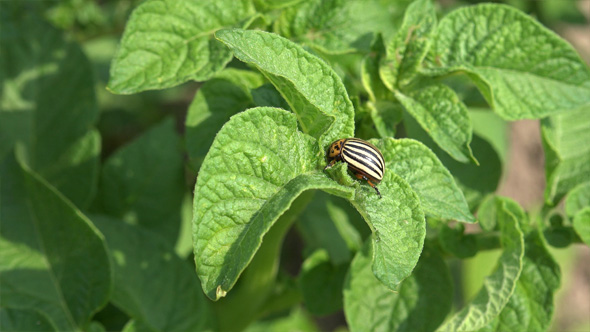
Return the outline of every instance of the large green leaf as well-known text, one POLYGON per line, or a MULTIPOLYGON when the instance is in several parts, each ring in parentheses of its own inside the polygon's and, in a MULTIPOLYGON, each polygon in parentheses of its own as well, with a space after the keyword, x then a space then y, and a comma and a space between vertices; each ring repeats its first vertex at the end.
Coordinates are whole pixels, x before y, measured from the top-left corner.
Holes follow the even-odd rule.
POLYGON ((27 164, 78 206, 85 207, 90 201, 95 192, 101 136, 90 128, 97 117, 97 110, 93 79, 92 67, 77 44, 66 41, 57 30, 47 24, 31 10, 12 2, 2 2, 0 12, 0 79, 0 161, 9 153, 16 142, 24 144, 27 164))
POLYGON ((468 112, 466 107, 454 92, 447 86, 443 84, 432 84, 410 92, 406 94, 401 92, 396 91, 395 95, 402 104, 407 112, 420 124, 426 133, 431 136, 434 142, 455 159, 465 163, 471 161, 478 163, 471 151, 470 143, 472 138, 472 128, 468 112))
POLYGON ((129 144, 119 149, 106 160, 102 169, 99 198, 104 212, 133 224, 138 224, 159 234, 168 239, 173 244, 176 240, 180 224, 180 209, 184 193, 184 172, 180 138, 175 131, 173 118, 168 118, 129 144))
POLYGON ((420 65, 424 59, 432 41, 430 37, 433 32, 436 25, 436 14, 433 6, 430 0, 419 0, 414 2, 407 8, 401 28, 397 32, 394 38, 388 43, 386 56, 381 62, 379 73, 384 83, 392 92, 408 84, 413 76, 417 73, 420 65))
POLYGON ((590 102, 590 69, 580 58, 571 45, 530 17, 512 7, 496 4, 483 4, 477 6, 463 7, 451 13, 442 19, 435 34, 430 56, 430 74, 445 74, 461 71, 468 73, 492 107, 499 115, 508 120, 514 120, 528 118, 540 118, 563 111, 575 109, 590 102))
POLYGON ((397 289, 398 284, 410 275, 416 264, 422 251, 426 232, 425 225, 425 218, 418 196, 406 181, 387 168, 383 180, 378 186, 383 198, 379 198, 371 187, 363 186, 357 190, 353 205, 363 217, 373 232, 373 261, 372 270, 377 278, 390 289, 397 289))
POLYGON ((186 120, 186 144, 189 157, 197 167, 202 161, 210 147, 216 134, 232 115, 254 106, 254 102, 250 90, 262 85, 263 79, 260 74, 250 71, 231 69, 227 69, 214 78, 203 84, 199 89, 189 108, 186 120))
POLYGON ((384 34, 388 38, 392 35, 401 20, 404 8, 409 1, 356 0, 313 0, 301 2, 300 4, 284 10, 274 24, 274 31, 289 39, 314 48, 328 54, 339 54, 358 51, 368 52, 374 33, 379 32, 384 34))
POLYGON ((523 269, 513 294, 499 316, 480 331, 546 331, 550 326, 554 305, 554 295, 560 283, 560 268, 548 251, 539 233, 533 230, 525 239, 525 254, 523 260, 523 269))
POLYGON ((114 288, 111 300, 114 304, 138 322, 154 331, 211 331, 215 330, 214 316, 209 303, 199 287, 198 280, 191 267, 187 262, 176 255, 172 245, 158 236, 137 226, 127 224, 121 220, 103 216, 93 216, 92 220, 103 233, 109 246, 110 254, 114 269, 114 288))
POLYGON ((254 8, 250 0, 215 0, 193 1, 159 0, 149 0, 140 4, 133 12, 127 23, 120 45, 111 66, 108 88, 113 92, 126 94, 139 92, 144 90, 169 88, 190 80, 206 80, 224 67, 231 60, 231 52, 211 36, 218 29, 243 25, 247 18, 254 15, 254 8))
POLYGON ((362 251, 358 252, 351 265, 346 280, 344 292, 344 309, 347 321, 352 331, 433 331, 444 319, 450 310, 452 301, 452 282, 449 270, 444 260, 436 251, 425 249, 412 275, 403 281, 400 286, 398 292, 393 292, 382 284, 373 274, 370 267, 372 245, 368 241, 362 251))
MULTIPOLYGON (((502 254, 493 273, 485 278, 484 285, 470 302, 440 327, 438 331, 471 331, 480 329, 491 323, 503 310, 514 291, 523 267, 524 243, 523 234, 519 226, 519 219, 512 212, 513 202, 506 199, 497 199, 496 214, 501 233, 502 254)), ((519 215, 524 213, 519 211, 519 215)))
POLYGON ((0 198, 2 230, 0 243, 0 308, 15 308, 28 311, 19 313, 26 321, 16 324, 22 326, 29 325, 37 312, 59 331, 80 331, 88 324, 93 314, 106 304, 110 295, 112 274, 103 237, 80 211, 60 193, 43 179, 28 168, 22 161, 18 161, 10 154, 0 165, 0 198))
POLYGON ((545 191, 545 198, 548 203, 556 203, 569 191, 579 184, 590 180, 590 144, 586 143, 590 141, 590 107, 583 107, 576 111, 549 117, 542 121, 542 135, 546 159, 545 166, 547 185, 545 191))
POLYGON ((275 34, 258 31, 248 31, 235 29, 218 31, 215 36, 233 50, 236 57, 244 62, 254 65, 266 76, 282 95, 297 116, 302 131, 318 139, 320 145, 323 149, 334 140, 345 137, 354 137, 354 110, 345 88, 337 74, 322 60, 304 50, 296 44, 275 34))
POLYGON ((314 139, 298 131, 296 117, 287 111, 274 108, 261 107, 245 111, 235 116, 220 130, 202 165, 195 189, 193 237, 196 268, 204 290, 209 298, 216 300, 224 296, 233 286, 258 249, 265 234, 278 218, 303 191, 310 189, 331 189, 346 197, 353 198, 353 190, 339 185, 325 175, 318 172, 318 165, 322 155, 314 139))
POLYGON ((409 184, 419 197, 422 208, 426 214, 443 219, 452 219, 467 222, 474 222, 475 218, 470 212, 466 200, 449 171, 445 168, 433 152, 420 142, 410 139, 384 139, 377 144, 384 156, 388 169, 403 178, 409 184))

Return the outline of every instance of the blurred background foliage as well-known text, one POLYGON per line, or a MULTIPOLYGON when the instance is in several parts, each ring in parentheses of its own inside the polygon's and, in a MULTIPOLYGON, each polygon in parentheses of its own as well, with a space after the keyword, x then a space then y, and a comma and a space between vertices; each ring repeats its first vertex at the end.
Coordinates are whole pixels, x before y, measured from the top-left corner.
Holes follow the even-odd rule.
MULTIPOLYGON (((176 120, 176 127, 179 132, 184 132, 184 121, 188 107, 200 85, 198 82, 190 82, 174 88, 158 91, 148 91, 132 95, 115 95, 105 89, 109 76, 110 64, 130 13, 142 0, 88 0, 24 1, 26 10, 34 11, 64 33, 67 39, 78 42, 93 65, 95 83, 100 115, 97 127, 100 132, 102 141, 101 159, 103 160, 118 148, 144 132, 167 116, 172 115, 176 120)), ((458 7, 485 2, 505 3, 515 7, 536 18, 543 24, 561 35, 576 47, 584 60, 590 64, 590 0, 436 0, 441 16, 458 7)), ((556 311, 552 330, 567 331, 590 331, 590 295, 590 252, 586 246, 570 246, 563 249, 552 248, 553 255, 560 264, 563 274, 561 288, 556 297, 556 311)), ((475 109, 471 116, 475 132, 489 141, 498 153, 505 170, 511 168, 509 147, 515 149, 507 124, 492 113, 475 109), (489 132, 506 131, 507 135, 494 135, 489 132)), ((486 251, 464 261, 451 262, 457 276, 462 282, 461 290, 457 287, 458 304, 475 293, 492 267, 488 262, 495 261, 500 251, 486 251)), ((126 322, 126 316, 110 304, 98 314, 97 318, 108 329, 117 327, 126 322)), ((542 186, 537 201, 526 201, 521 197, 511 197, 529 209, 540 209, 542 202, 542 186)), ((474 90, 458 91, 465 100, 470 100, 473 106, 481 96, 474 90)), ((360 87, 357 74, 346 77, 346 88, 360 87)), ((196 170, 187 168, 186 184, 189 188, 194 185, 196 170)), ((355 70, 345 67, 346 59, 339 59, 338 63, 343 64, 340 74, 355 70)), ((539 163, 537 170, 521 169, 523 173, 538 171, 543 176, 543 165, 539 163)), ((318 323, 327 327, 331 324, 329 317, 318 323)), ((287 239, 285 246, 301 245, 287 239)), ((347 55, 351 63, 355 63, 357 59, 354 55, 347 55)), ((460 82, 449 82, 453 87, 465 85, 460 82)), ((540 147, 540 137, 534 137, 540 147)), ((241 66, 238 62, 229 66, 241 66)), ((294 267, 286 267, 287 271, 294 267)))

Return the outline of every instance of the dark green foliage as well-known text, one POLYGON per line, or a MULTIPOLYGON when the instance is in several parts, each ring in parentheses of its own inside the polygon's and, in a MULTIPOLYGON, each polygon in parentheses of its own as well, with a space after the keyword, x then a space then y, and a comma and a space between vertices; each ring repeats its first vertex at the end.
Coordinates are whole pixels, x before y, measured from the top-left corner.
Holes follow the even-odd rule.
MULTIPOLYGON (((1 1, 0 15, 0 330, 15 331, 141 331, 324 330, 326 322, 314 318, 337 313, 351 331, 432 331, 436 330, 539 331, 549 330, 562 272, 547 248, 590 242, 590 69, 567 42, 518 8, 497 4, 461 6, 445 14, 431 0, 300 0, 180 1, 172 0, 120 1, 119 7, 96 0, 57 3, 1 1), (512 199, 495 196, 507 158, 506 121, 541 118, 547 184, 542 212, 527 213, 512 199), (339 163, 324 172, 326 149, 333 140, 357 136, 371 141, 384 154, 385 174, 378 186, 383 198, 339 163), (453 284, 447 258, 468 259, 487 249, 497 249, 499 257, 477 294, 461 307, 453 307, 453 284), (108 84, 104 80, 106 59, 112 59, 108 84)), ((543 5, 536 12, 554 20, 543 5)))

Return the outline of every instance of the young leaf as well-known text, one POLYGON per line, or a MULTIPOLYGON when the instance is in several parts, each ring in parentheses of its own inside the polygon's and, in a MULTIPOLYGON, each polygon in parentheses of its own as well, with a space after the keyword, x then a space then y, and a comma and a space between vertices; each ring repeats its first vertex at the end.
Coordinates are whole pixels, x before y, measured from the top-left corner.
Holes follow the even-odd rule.
POLYGON ((497 216, 500 227, 503 252, 499 259, 494 272, 485 279, 483 287, 477 294, 474 299, 461 310, 455 314, 437 330, 441 331, 470 331, 477 330, 487 325, 500 314, 513 293, 522 270, 524 247, 523 234, 519 226, 519 221, 508 207, 506 201, 499 199, 497 203, 497 216))
POLYGON ((24 144, 27 164, 79 207, 87 207, 95 193, 100 147, 100 134, 90 129, 98 114, 91 65, 77 44, 65 41, 59 32, 23 6, 3 1, 0 22, 0 49, 2 53, 0 60, 0 154, 0 161, 9 153, 17 142, 24 144))
POLYGON ((435 143, 456 160, 465 163, 470 161, 479 164, 471 152, 470 144, 472 137, 472 128, 467 109, 454 92, 447 86, 443 84, 434 84, 406 93, 395 91, 395 96, 402 104, 407 112, 412 115, 427 133, 431 136, 435 143))
POLYGON ((304 261, 302 266, 302 270, 299 277, 299 283, 303 298, 304 303, 308 311, 315 315, 325 315, 333 313, 342 308, 342 290, 346 273, 348 269, 348 264, 333 265, 326 250, 317 250, 304 261))
POLYGON ((169 118, 131 143, 119 149, 107 159, 102 169, 100 193, 98 197, 101 201, 104 212, 133 224, 138 224, 161 235, 172 243, 176 241, 180 224, 180 209, 184 193, 184 173, 180 139, 175 131, 173 118, 169 118))
POLYGON ((590 246, 590 207, 586 207, 579 211, 575 216, 573 221, 573 225, 574 229, 579 236, 586 245, 590 246))
POLYGON ((300 4, 284 10, 274 25, 274 31, 283 36, 298 43, 306 45, 328 54, 338 54, 363 51, 368 52, 374 32, 380 32, 390 37, 399 23, 401 15, 406 4, 401 1, 387 2, 376 0, 312 0, 301 2, 300 4))
POLYGON ((361 83, 368 94, 370 101, 375 102, 378 100, 385 99, 391 95, 391 93, 384 84, 379 76, 379 64, 384 56, 385 52, 385 47, 382 35, 378 34, 374 39, 371 48, 371 52, 364 57, 361 64, 361 83))
POLYGON ((410 139, 384 139, 377 144, 383 154, 388 169, 403 178, 409 184, 419 197, 421 205, 426 214, 439 218, 474 223, 475 219, 470 212, 466 200, 449 171, 445 168, 433 152, 420 142, 410 139))
POLYGON ((499 115, 508 120, 515 120, 527 118, 540 118, 563 111, 575 109, 590 102, 590 69, 580 58, 571 45, 530 17, 512 7, 496 4, 483 4, 457 9, 442 19, 434 36, 431 54, 432 73, 445 74, 460 71, 468 73, 492 107, 499 115))
POLYGON ((373 261, 372 270, 377 278, 390 289, 397 289, 398 284, 410 275, 416 264, 422 252, 426 230, 424 213, 421 208, 419 198, 407 182, 387 168, 383 180, 378 186, 383 198, 378 198, 373 189, 366 185, 356 190, 356 196, 352 203, 363 217, 373 232, 373 261))
POLYGON ((323 148, 337 139, 354 136, 354 110, 345 88, 340 79, 325 62, 305 51, 299 46, 288 40, 277 35, 260 31, 248 31, 236 29, 218 31, 215 36, 233 50, 235 56, 242 61, 254 65, 264 74, 283 96, 297 117, 302 131, 314 137, 319 140, 319 146, 323 148))
POLYGON ((588 118, 590 107, 584 107, 576 111, 557 115, 542 120, 542 136, 546 158, 545 167, 547 185, 545 191, 545 198, 548 203, 556 203, 569 191, 579 184, 585 182, 590 181, 590 144, 584 144, 590 141, 590 122, 588 118))
POLYGON ((106 237, 114 270, 114 288, 112 298, 113 303, 136 321, 155 331, 211 331, 215 330, 214 316, 209 303, 198 286, 198 279, 191 269, 190 265, 175 254, 172 245, 158 236, 137 226, 127 224, 121 220, 103 216, 93 216, 92 220, 106 237))
POLYGON ((379 77, 379 64, 385 52, 382 38, 379 34, 373 42, 370 53, 362 60, 361 67, 361 80, 364 87, 369 96, 369 100, 365 105, 370 114, 374 126, 378 134, 383 138, 395 136, 395 127, 402 119, 403 110, 401 106, 393 97, 392 92, 388 90, 379 77))
POLYGON ((250 90, 260 86, 263 82, 262 76, 256 72, 233 69, 226 69, 217 76, 203 84, 199 89, 189 108, 186 120, 186 144, 189 157, 197 169, 210 147, 216 134, 232 115, 254 106, 253 100, 250 90))
POLYGON ((14 308, 33 310, 43 316, 57 331, 80 331, 90 320, 93 314, 106 304, 110 295, 112 274, 103 237, 77 208, 44 180, 10 154, 0 165, 0 177, 2 181, 0 188, 0 206, 2 206, 2 231, 0 239, 0 303, 2 308, 14 308))
POLYGON ((413 2, 406 10, 401 28, 397 32, 395 36, 387 46, 387 54, 380 65, 379 74, 385 84, 392 92, 409 83, 412 76, 416 74, 420 65, 425 57, 432 41, 430 37, 434 30, 436 23, 436 14, 433 6, 430 0, 419 0, 413 2))
POLYGON ((370 267, 372 245, 368 240, 366 246, 355 257, 351 265, 345 282, 344 297, 344 310, 347 321, 352 331, 432 331, 440 324, 451 309, 452 299, 452 281, 448 267, 440 255, 433 250, 425 249, 413 273, 401 283, 398 292, 393 292, 382 284, 373 274, 370 267))
POLYGON ((129 94, 151 89, 162 89, 172 87, 190 80, 206 80, 224 67, 231 59, 231 52, 212 37, 214 31, 223 28, 241 26, 240 22, 244 21, 255 13, 253 6, 249 0, 232 1, 228 0, 216 1, 212 0, 200 1, 149 0, 140 4, 133 12, 127 24, 118 50, 111 65, 108 89, 115 93, 129 94))
POLYGON ((325 175, 318 172, 317 167, 321 154, 314 139, 298 131, 296 118, 293 114, 283 110, 263 107, 248 110, 232 117, 220 131, 202 165, 195 189, 193 237, 196 268, 206 295, 212 299, 217 300, 233 287, 238 277, 250 261, 261 244, 262 238, 279 216, 288 209, 295 198, 304 191, 310 189, 328 188, 352 199, 353 189, 340 186, 325 175))
POLYGON ((516 286, 515 290, 510 299, 500 314, 487 326, 479 331, 545 331, 549 329, 554 307, 554 295, 560 283, 560 268, 548 251, 538 232, 533 230, 525 239, 525 255, 523 259, 523 269, 516 286))
POLYGON ((586 207, 590 207, 590 182, 586 182, 580 184, 570 191, 565 202, 565 210, 568 216, 572 217, 576 215, 576 213, 586 207))

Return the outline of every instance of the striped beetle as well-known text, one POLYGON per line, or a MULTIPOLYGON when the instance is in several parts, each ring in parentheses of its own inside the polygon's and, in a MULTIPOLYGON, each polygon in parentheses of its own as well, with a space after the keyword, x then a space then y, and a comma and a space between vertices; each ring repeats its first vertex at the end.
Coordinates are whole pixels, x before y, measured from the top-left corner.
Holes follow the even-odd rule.
POLYGON ((355 138, 347 138, 337 140, 331 144, 326 154, 328 164, 324 169, 330 168, 338 161, 342 161, 346 163, 350 171, 359 179, 366 180, 369 185, 374 188, 381 199, 381 195, 376 185, 383 179, 384 169, 384 160, 382 155, 378 148, 366 141, 355 138))

